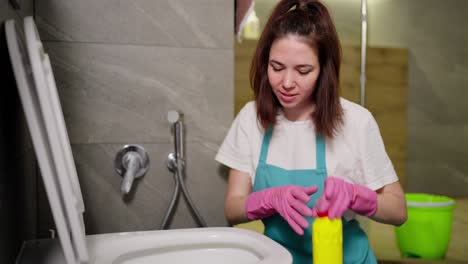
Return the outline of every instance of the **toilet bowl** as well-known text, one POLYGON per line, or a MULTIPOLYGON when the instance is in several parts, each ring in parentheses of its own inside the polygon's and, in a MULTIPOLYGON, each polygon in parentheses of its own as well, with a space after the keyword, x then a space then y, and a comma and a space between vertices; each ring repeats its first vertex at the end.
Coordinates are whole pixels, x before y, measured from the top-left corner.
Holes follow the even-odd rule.
POLYGON ((230 227, 197 228, 170 230, 131 232, 91 235, 86 236, 83 218, 84 204, 61 107, 49 58, 42 45, 33 18, 25 17, 22 34, 13 20, 6 21, 5 28, 8 48, 12 66, 31 137, 58 234, 58 239, 43 239, 27 241, 23 244, 16 263, 46 263, 50 264, 61 263, 131 264, 152 263, 253 263, 275 264, 292 263, 292 258, 287 250, 272 240, 256 232, 230 227))
POLYGON ((87 260, 81 261, 76 260, 65 262, 65 257, 61 249, 59 241, 55 239, 47 239, 27 241, 24 244, 17 263, 89 263, 104 264, 108 263, 119 264, 165 263, 178 264, 196 263, 211 264, 272 263, 292 263, 292 259, 288 252, 275 252, 274 248, 280 246, 268 238, 255 232, 236 228, 221 227, 217 228, 199 228, 134 232, 92 235, 85 236, 85 241, 88 256, 87 260))

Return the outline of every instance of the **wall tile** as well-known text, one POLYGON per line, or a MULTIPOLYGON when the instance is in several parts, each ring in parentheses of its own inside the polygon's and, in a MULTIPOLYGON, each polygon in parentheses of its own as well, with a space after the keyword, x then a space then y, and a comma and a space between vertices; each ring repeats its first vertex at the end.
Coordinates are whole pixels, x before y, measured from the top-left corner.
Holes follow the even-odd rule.
MULTIPOLYGON (((388 0, 386 1, 367 1, 367 9, 368 19, 367 23, 368 31, 368 45, 375 47, 401 47, 403 48, 408 47, 408 39, 411 25, 408 25, 408 22, 410 14, 409 8, 410 2, 405 0, 388 0)), ((356 1, 359 5, 361 1, 356 1)), ((359 24, 359 30, 361 27, 359 24)))
MULTIPOLYGON (((85 222, 88 234, 158 229, 171 198, 175 180, 165 165, 166 157, 173 147, 171 127, 166 117, 168 110, 179 110, 185 113, 187 157, 187 186, 198 209, 210 226, 227 226, 224 216, 224 191, 226 183, 226 171, 221 169, 214 159, 219 143, 224 137, 233 120, 233 25, 234 5, 232 1, 203 0, 129 1, 118 0, 92 1, 62 1, 48 0, 36 5, 36 18, 42 40, 51 59, 69 136, 73 145, 73 150, 86 207, 85 222), (148 150, 152 166, 146 176, 136 182, 134 191, 124 200, 119 190, 122 178, 115 173, 114 158, 119 148, 125 144, 139 142, 148 150)), ((184 228, 197 226, 181 196, 170 228, 184 228)), ((51 214, 44 209, 43 214, 51 214)))
POLYGON ((359 46, 361 42, 361 10, 360 1, 338 0, 334 0, 332 1, 325 1, 325 3, 329 9, 334 20, 336 29, 338 33, 340 39, 343 45, 354 46, 359 46))
POLYGON ((22 28, 22 19, 23 17, 32 15, 33 13, 33 1, 31 0, 26 0, 18 1, 20 4, 20 9, 18 10, 13 8, 13 7, 9 2, 9 0, 3 0, 0 4, 0 22, 2 22, 8 19, 15 19, 17 24, 21 24, 20 28, 21 26, 22 28))
POLYGON ((410 70, 409 110, 408 167, 408 191, 438 193, 456 197, 467 195, 468 169, 466 165, 467 151, 463 146, 466 139, 462 128, 467 124, 466 114, 468 107, 462 98, 467 98, 468 92, 465 88, 468 84, 468 66, 464 50, 468 41, 463 25, 468 23, 465 15, 468 10, 465 2, 456 0, 449 5, 444 5, 436 1, 422 1, 409 5, 409 14, 419 14, 409 16, 409 30, 408 44, 411 51, 410 70), (433 23, 435 16, 438 22, 433 23), (424 10, 419 9, 423 4, 424 10))
POLYGON ((0 21, 3 25, 3 22, 9 19, 15 19, 16 23, 21 23, 21 18, 19 14, 13 8, 9 3, 8 0, 3 0, 5 1, 0 2, 0 21))
POLYGON ((17 0, 20 4, 20 8, 19 10, 15 10, 20 17, 31 16, 33 15, 34 3, 34 1, 32 0, 17 0))
POLYGON ((233 50, 217 50, 140 46, 64 43, 46 43, 46 49, 51 58, 70 138, 73 143, 118 143, 160 141, 171 140, 170 126, 166 116, 169 110, 179 110, 184 113, 187 129, 187 140, 198 140, 219 141, 223 139, 232 121, 233 97, 233 50))
MULTIPOLYGON (((445 195, 456 198, 461 197, 466 197, 466 191, 468 188, 468 178, 466 175, 466 171, 468 170, 468 166, 464 165, 456 164, 452 162, 447 162, 444 158, 436 161, 432 160, 428 162, 419 160, 410 160, 408 163, 408 172, 412 177, 408 178, 408 184, 407 192, 420 192, 434 194, 445 195)), ((468 155, 464 155, 464 159, 468 158, 468 155)), ((455 159, 462 159, 459 157, 455 157, 455 159)))
POLYGON ((179 47, 232 48, 233 34, 233 23, 234 5, 232 0, 160 0, 156 1, 150 0, 138 0, 134 1, 116 0, 92 1, 93 0, 75 1, 48 0, 39 2, 36 6, 37 19, 41 34, 45 40, 57 40, 64 41, 85 42, 139 44, 179 47))
MULTIPOLYGON (((73 149, 82 192, 83 192, 86 210, 85 215, 85 221, 88 234, 157 229, 159 228, 171 199, 174 185, 173 175, 167 169, 165 163, 168 153, 172 151, 172 143, 145 143, 141 144, 149 153, 151 166, 147 174, 142 178, 137 180, 131 193, 127 198, 123 199, 120 191, 121 177, 116 174, 114 167, 114 156, 123 145, 115 144, 79 144, 73 145, 73 149)), ((214 160, 216 144, 210 143, 187 143, 187 162, 186 183, 190 194, 200 213, 205 219, 209 226, 227 226, 224 217, 224 191, 226 183, 225 176, 222 172, 218 171, 218 165, 214 160)), ((196 224, 192 218, 181 194, 176 212, 170 228, 181 228, 196 227, 196 224)))
POLYGON ((443 194, 455 197, 461 197, 466 196, 466 191, 468 188, 468 180, 466 160, 468 159, 468 149, 462 148, 465 144, 466 140, 466 136, 464 132, 463 126, 455 125, 432 123, 427 122, 420 125, 411 124, 409 127, 410 135, 419 135, 410 137, 411 144, 408 147, 408 175, 412 175, 408 179, 407 190, 413 192, 426 192, 439 194, 443 194))

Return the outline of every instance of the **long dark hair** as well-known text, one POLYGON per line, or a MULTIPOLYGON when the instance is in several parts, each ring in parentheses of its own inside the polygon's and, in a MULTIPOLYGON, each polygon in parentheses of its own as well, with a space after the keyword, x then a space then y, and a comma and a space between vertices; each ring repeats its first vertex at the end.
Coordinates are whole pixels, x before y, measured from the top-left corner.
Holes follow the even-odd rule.
POLYGON ((339 77, 341 61, 341 47, 333 21, 325 5, 320 0, 282 0, 275 7, 267 22, 258 42, 252 61, 250 71, 250 84, 253 89, 257 108, 257 118, 265 129, 276 124, 276 116, 281 105, 272 90, 267 74, 270 50, 273 42, 277 39, 292 35, 299 36, 318 52, 321 71, 315 89, 310 99, 312 104, 315 104, 315 110, 312 114, 312 119, 319 134, 332 138, 343 122, 343 110, 340 103, 339 90, 339 77))

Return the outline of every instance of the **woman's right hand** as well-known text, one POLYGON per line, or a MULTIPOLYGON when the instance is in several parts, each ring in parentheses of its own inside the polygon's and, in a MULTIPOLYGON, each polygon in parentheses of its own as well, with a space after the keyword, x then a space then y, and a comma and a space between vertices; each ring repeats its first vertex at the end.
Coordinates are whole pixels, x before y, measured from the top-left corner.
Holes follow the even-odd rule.
POLYGON ((246 205, 247 219, 254 220, 264 218, 272 215, 277 212, 284 218, 295 232, 302 236, 304 232, 302 228, 307 228, 309 224, 308 223, 304 216, 312 216, 312 209, 306 206, 310 199, 310 195, 314 194, 317 190, 317 186, 304 187, 292 185, 285 186, 273 187, 251 193, 247 198, 246 205))

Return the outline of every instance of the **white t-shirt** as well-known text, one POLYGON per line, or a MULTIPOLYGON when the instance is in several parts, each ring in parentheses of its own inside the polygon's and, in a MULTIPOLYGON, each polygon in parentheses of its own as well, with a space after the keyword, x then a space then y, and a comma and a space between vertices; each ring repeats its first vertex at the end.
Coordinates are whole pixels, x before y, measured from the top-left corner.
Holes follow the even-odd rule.
MULTIPOLYGON (((332 139, 326 139, 326 165, 328 175, 342 178, 346 181, 364 186, 376 190, 388 184, 398 181, 394 168, 386 152, 377 123, 370 112, 359 105, 342 98, 341 102, 344 112, 344 123, 339 133, 332 139)), ((315 127, 312 120, 292 122, 287 120, 281 112, 277 117, 278 121, 274 128, 267 155, 266 163, 290 170, 311 169, 316 169, 316 138, 315 127)), ((235 119, 215 158, 219 162, 231 168, 247 173, 251 176, 253 185, 255 178, 255 173, 259 160, 264 131, 257 119, 255 102, 246 103, 235 119)))

